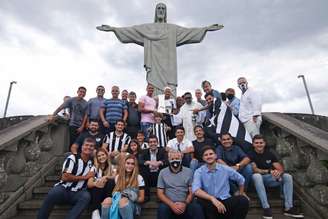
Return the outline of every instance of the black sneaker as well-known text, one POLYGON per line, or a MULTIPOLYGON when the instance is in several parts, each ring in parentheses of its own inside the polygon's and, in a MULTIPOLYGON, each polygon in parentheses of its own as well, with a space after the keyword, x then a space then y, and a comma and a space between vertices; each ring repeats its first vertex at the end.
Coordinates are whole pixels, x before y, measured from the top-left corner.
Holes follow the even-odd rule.
POLYGON ((272 218, 272 213, 271 208, 264 208, 263 211, 263 218, 266 219, 272 219, 273 217, 272 218))
POLYGON ((300 213, 296 210, 297 209, 293 207, 288 210, 284 210, 284 215, 287 216, 295 218, 304 218, 304 215, 300 213))

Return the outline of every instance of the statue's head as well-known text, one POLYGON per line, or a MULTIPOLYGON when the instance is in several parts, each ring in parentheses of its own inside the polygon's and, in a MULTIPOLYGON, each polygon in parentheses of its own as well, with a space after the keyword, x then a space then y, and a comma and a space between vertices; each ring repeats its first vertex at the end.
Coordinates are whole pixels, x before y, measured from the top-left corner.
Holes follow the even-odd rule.
POLYGON ((166 23, 167 21, 167 9, 165 4, 163 3, 159 3, 156 5, 155 12, 155 23, 166 23))

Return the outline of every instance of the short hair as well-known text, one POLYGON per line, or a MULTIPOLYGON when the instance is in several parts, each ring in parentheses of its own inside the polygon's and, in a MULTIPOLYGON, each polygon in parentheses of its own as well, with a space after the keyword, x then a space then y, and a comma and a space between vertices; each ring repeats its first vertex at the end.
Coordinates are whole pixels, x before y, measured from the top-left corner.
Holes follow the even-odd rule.
POLYGON ((186 92, 182 95, 185 97, 187 95, 193 96, 192 95, 190 92, 186 92))
POLYGON ((179 130, 183 130, 184 134, 185 132, 185 130, 183 126, 180 126, 176 127, 176 128, 175 132, 179 130))
POLYGON ((256 134, 252 139, 252 143, 253 142, 256 140, 258 140, 262 139, 264 142, 265 140, 264 136, 260 134, 256 134))
POLYGON ((78 90, 84 89, 83 90, 87 91, 87 90, 84 86, 80 86, 79 88, 78 86, 78 90))
POLYGON ((104 87, 103 85, 99 85, 98 84, 97 89, 101 87, 101 88, 105 88, 104 87))
POLYGON ((178 154, 179 154, 179 155, 182 159, 183 155, 180 151, 172 150, 170 150, 168 153, 168 160, 170 161, 171 160, 173 155, 178 154))
POLYGON ((89 123, 94 122, 99 124, 99 120, 97 119, 91 119, 90 118, 89 123))
POLYGON ((124 93, 122 92, 127 92, 129 91, 125 89, 120 92, 124 93))
POLYGON ((230 138, 234 138, 232 136, 229 132, 223 132, 225 133, 221 133, 219 136, 221 140, 224 135, 229 135, 230 138))
POLYGON ((142 130, 138 130, 137 132, 137 136, 138 134, 142 134, 144 137, 144 132, 142 130))
POLYGON ((238 80, 242 80, 242 79, 246 81, 247 83, 247 81, 246 77, 242 77, 244 76, 240 77, 237 79, 237 83, 240 81, 238 80))
POLYGON ((202 93, 201 89, 197 88, 196 90, 195 88, 195 92, 201 92, 202 93))
POLYGON ((197 125, 193 128, 194 132, 197 128, 201 128, 203 131, 204 129, 202 125, 197 125))
POLYGON ((155 119, 155 117, 159 117, 163 119, 163 114, 158 112, 154 112, 153 114, 155 119))
POLYGON ((173 91, 172 90, 172 88, 168 86, 164 87, 163 91, 164 89, 164 91, 167 90, 173 91))
POLYGON ((154 88, 154 85, 153 85, 149 83, 148 83, 146 87, 147 88, 150 86, 154 88))
POLYGON ((132 96, 136 96, 136 93, 134 91, 130 91, 129 94, 130 96, 134 95, 132 96))
POLYGON ((117 123, 122 122, 125 126, 125 121, 122 119, 118 119, 120 120, 117 120, 115 124, 119 124, 117 123))
POLYGON ((114 89, 115 88, 119 90, 119 86, 115 85, 113 85, 111 89, 114 89))
POLYGON ((233 88, 230 88, 226 89, 225 93, 230 92, 228 91, 235 93, 235 90, 233 88))
POLYGON ((202 157, 207 150, 212 150, 215 154, 216 152, 216 151, 214 147, 209 145, 205 145, 202 149, 201 151, 201 155, 202 157))
POLYGON ((203 81, 202 81, 201 85, 203 89, 204 87, 207 82, 210 86, 211 84, 209 81, 205 80, 203 81))
POLYGON ((156 135, 151 134, 150 136, 149 134, 148 141, 151 139, 156 139, 157 143, 158 141, 158 139, 156 135))
POLYGON ((95 147, 96 143, 96 142, 94 138, 88 137, 84 139, 83 144, 84 145, 86 143, 92 143, 95 147))
POLYGON ((212 92, 207 92, 209 93, 206 93, 204 97, 205 97, 205 99, 209 96, 215 97, 214 96, 212 92))

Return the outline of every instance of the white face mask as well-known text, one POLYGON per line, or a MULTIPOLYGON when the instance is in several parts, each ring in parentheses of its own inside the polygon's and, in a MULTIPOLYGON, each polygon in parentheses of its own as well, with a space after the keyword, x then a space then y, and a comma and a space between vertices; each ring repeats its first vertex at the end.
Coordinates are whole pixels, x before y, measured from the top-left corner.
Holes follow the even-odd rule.
POLYGON ((247 83, 242 84, 238 85, 238 87, 242 90, 240 91, 245 92, 248 88, 247 83))
POLYGON ((170 166, 176 169, 176 168, 180 167, 180 166, 182 162, 182 160, 172 160, 168 163, 170 163, 170 166))

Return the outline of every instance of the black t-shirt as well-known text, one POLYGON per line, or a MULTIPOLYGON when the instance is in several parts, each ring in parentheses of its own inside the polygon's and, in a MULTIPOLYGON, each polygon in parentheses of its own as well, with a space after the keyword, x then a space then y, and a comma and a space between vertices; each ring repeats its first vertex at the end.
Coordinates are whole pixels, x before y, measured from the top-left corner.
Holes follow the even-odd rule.
POLYGON ((96 149, 100 148, 101 147, 103 142, 104 136, 103 134, 99 133, 95 135, 92 135, 89 131, 85 131, 81 133, 75 141, 75 145, 76 143, 78 146, 78 152, 82 151, 81 150, 82 145, 84 141, 84 139, 88 138, 89 137, 95 139, 96 143, 96 149))
POLYGON ((130 103, 131 102, 127 103, 128 108, 128 112, 127 125, 130 126, 139 126, 141 117, 140 112, 138 110, 138 104, 130 103))
POLYGON ((199 161, 203 162, 202 157, 202 148, 205 146, 214 146, 213 141, 211 139, 207 138, 205 138, 203 142, 199 142, 196 140, 192 141, 192 142, 194 149, 194 157, 199 161))
POLYGON ((258 168, 263 169, 273 169, 273 163, 278 162, 278 158, 272 152, 267 149, 261 154, 258 153, 254 150, 250 151, 248 155, 249 158, 255 163, 258 168))

